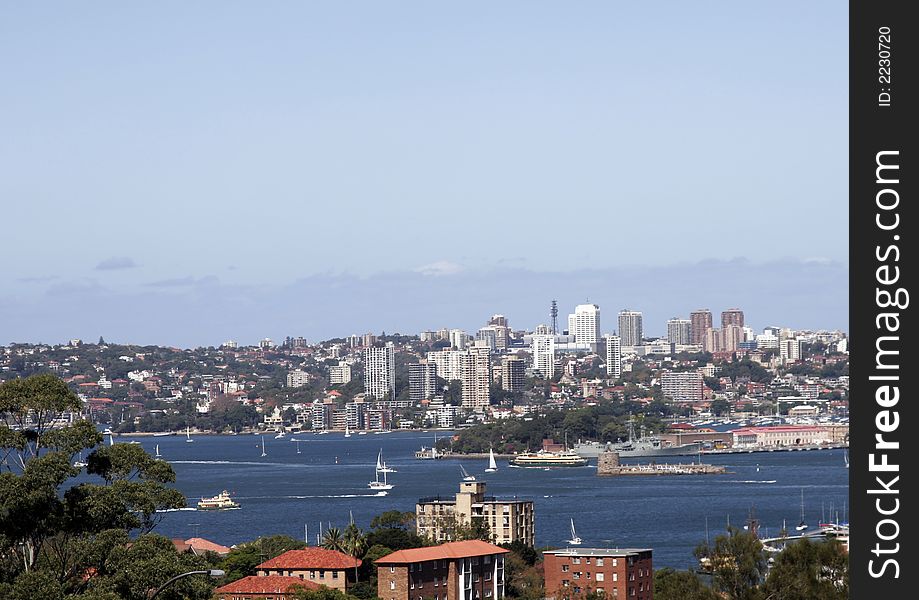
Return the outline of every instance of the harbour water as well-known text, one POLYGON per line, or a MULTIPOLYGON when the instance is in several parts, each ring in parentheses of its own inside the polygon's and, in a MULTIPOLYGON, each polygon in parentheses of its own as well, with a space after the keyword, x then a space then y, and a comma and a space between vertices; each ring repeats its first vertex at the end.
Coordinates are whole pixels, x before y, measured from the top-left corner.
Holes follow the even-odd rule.
MULTIPOLYGON (((653 547, 655 567, 694 567, 693 548, 706 539, 724 531, 727 522, 741 527, 753 507, 764 538, 778 534, 784 519, 790 529, 799 523, 803 488, 806 520, 813 530, 821 519, 848 521, 848 475, 843 450, 717 455, 704 456, 705 462, 728 467, 723 475, 597 477, 595 459, 586 467, 543 469, 509 468, 506 460, 498 460, 499 472, 485 474, 486 459, 416 460, 414 451, 433 443, 433 432, 394 432, 384 435, 298 434, 280 439, 265 435, 266 457, 262 457, 261 436, 192 436, 194 443, 187 443, 184 435, 165 437, 118 437, 117 442, 138 440, 151 455, 158 443, 163 459, 170 462, 178 475, 175 485, 188 499, 188 509, 165 513, 155 532, 172 537, 201 536, 229 546, 265 535, 284 534, 303 539, 305 525, 313 545, 320 526, 346 526, 351 514, 358 525, 366 529, 373 516, 388 510, 412 511, 421 496, 456 494, 461 477, 460 465, 486 483, 488 495, 526 497, 535 501, 537 547, 562 547, 570 532, 569 519, 573 518, 584 547, 653 547), (225 488, 241 506, 241 510, 199 512, 193 508, 201 496, 213 496, 225 488), (387 465, 397 470, 386 477, 395 486, 384 497, 369 489, 380 448, 387 465)), ((667 462, 693 462, 695 457, 668 457, 667 462)))

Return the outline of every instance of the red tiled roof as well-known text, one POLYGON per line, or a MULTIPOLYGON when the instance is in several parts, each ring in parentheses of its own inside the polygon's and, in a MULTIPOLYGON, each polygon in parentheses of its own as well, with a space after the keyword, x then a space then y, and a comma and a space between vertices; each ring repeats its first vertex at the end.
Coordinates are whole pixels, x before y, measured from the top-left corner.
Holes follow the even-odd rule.
POLYGON ((421 562, 434 560, 460 558, 507 553, 508 550, 486 542, 477 540, 450 542, 434 547, 416 548, 397 551, 376 560, 375 564, 399 564, 421 562))
POLYGON ((291 587, 298 585, 308 589, 320 589, 321 585, 295 577, 275 575, 249 576, 215 589, 216 594, 273 594, 286 593, 291 587))
POLYGON ((228 547, 217 544, 206 539, 195 537, 184 541, 184 543, 198 551, 211 551, 220 554, 227 554, 232 550, 228 547))
POLYGON ((333 570, 353 568, 360 566, 362 561, 340 552, 315 547, 298 550, 291 550, 258 565, 257 569, 326 569, 333 570))

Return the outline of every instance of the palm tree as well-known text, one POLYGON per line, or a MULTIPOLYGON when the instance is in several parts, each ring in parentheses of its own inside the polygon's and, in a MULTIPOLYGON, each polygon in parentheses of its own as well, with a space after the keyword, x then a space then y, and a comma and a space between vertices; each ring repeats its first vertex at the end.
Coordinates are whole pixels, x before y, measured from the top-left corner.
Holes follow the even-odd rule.
POLYGON ((324 532, 321 546, 326 549, 342 552, 344 551, 344 539, 341 530, 336 527, 330 527, 324 532))
MULTIPOLYGON (((363 531, 354 524, 353 519, 345 530, 342 539, 342 551, 359 560, 365 553, 367 549, 367 540, 363 531)), ((355 565, 355 582, 357 582, 358 576, 358 567, 355 565)))

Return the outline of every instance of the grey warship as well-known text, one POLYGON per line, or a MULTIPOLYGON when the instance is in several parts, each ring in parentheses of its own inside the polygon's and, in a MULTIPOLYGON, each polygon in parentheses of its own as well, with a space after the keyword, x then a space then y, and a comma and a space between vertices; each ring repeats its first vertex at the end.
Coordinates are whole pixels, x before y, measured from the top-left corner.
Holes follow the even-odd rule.
POLYGON ((572 448, 574 452, 585 458, 594 458, 599 456, 600 452, 608 450, 618 452, 621 458, 650 458, 689 455, 698 454, 701 450, 701 442, 675 445, 664 445, 661 439, 653 436, 645 436, 643 431, 641 437, 636 437, 633 421, 630 417, 628 441, 622 442, 577 441, 572 448))

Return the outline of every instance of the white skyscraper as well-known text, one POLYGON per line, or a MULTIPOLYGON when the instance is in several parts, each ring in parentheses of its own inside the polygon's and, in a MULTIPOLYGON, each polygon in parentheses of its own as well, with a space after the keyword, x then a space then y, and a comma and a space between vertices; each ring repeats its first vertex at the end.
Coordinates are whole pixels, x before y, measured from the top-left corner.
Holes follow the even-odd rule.
POLYGON ((627 309, 620 311, 618 316, 619 332, 618 331, 622 346, 636 346, 641 345, 643 336, 642 313, 638 311, 634 311, 627 309))
POLYGON ((455 380, 460 380, 462 376, 461 371, 461 360, 463 352, 456 350, 447 349, 439 351, 432 351, 427 353, 427 359, 436 365, 436 375, 448 381, 455 380))
POLYGON ((575 336, 575 341, 579 344, 596 344, 600 338, 600 310, 598 306, 594 304, 583 304, 575 307, 575 313, 569 316, 569 334, 575 336))
POLYGON ((531 349, 533 357, 533 368, 543 377, 548 379, 554 376, 555 364, 555 336, 550 335, 533 335, 531 349))
POLYGON ((667 321, 667 338, 670 343, 680 345, 687 345, 691 343, 691 321, 675 317, 667 321))
POLYGON ((482 341, 477 341, 474 346, 463 353, 462 366, 462 407, 478 412, 482 412, 490 405, 490 387, 492 379, 490 360, 491 351, 486 342, 482 341))
POLYGON ((618 379, 621 375, 622 370, 621 355, 621 343, 620 336, 606 336, 606 362, 607 374, 612 378, 618 379))
POLYGON ((391 399, 395 399, 395 383, 394 350, 393 343, 389 342, 383 347, 369 347, 364 349, 364 392, 378 399, 384 399, 388 393, 391 399))
POLYGON ((799 360, 801 357, 801 340, 794 338, 781 340, 779 347, 780 351, 780 358, 785 362, 793 362, 799 360))
POLYGON ((458 329, 454 329, 449 331, 449 339, 452 347, 457 349, 462 350, 466 348, 466 343, 469 336, 462 330, 458 329))

